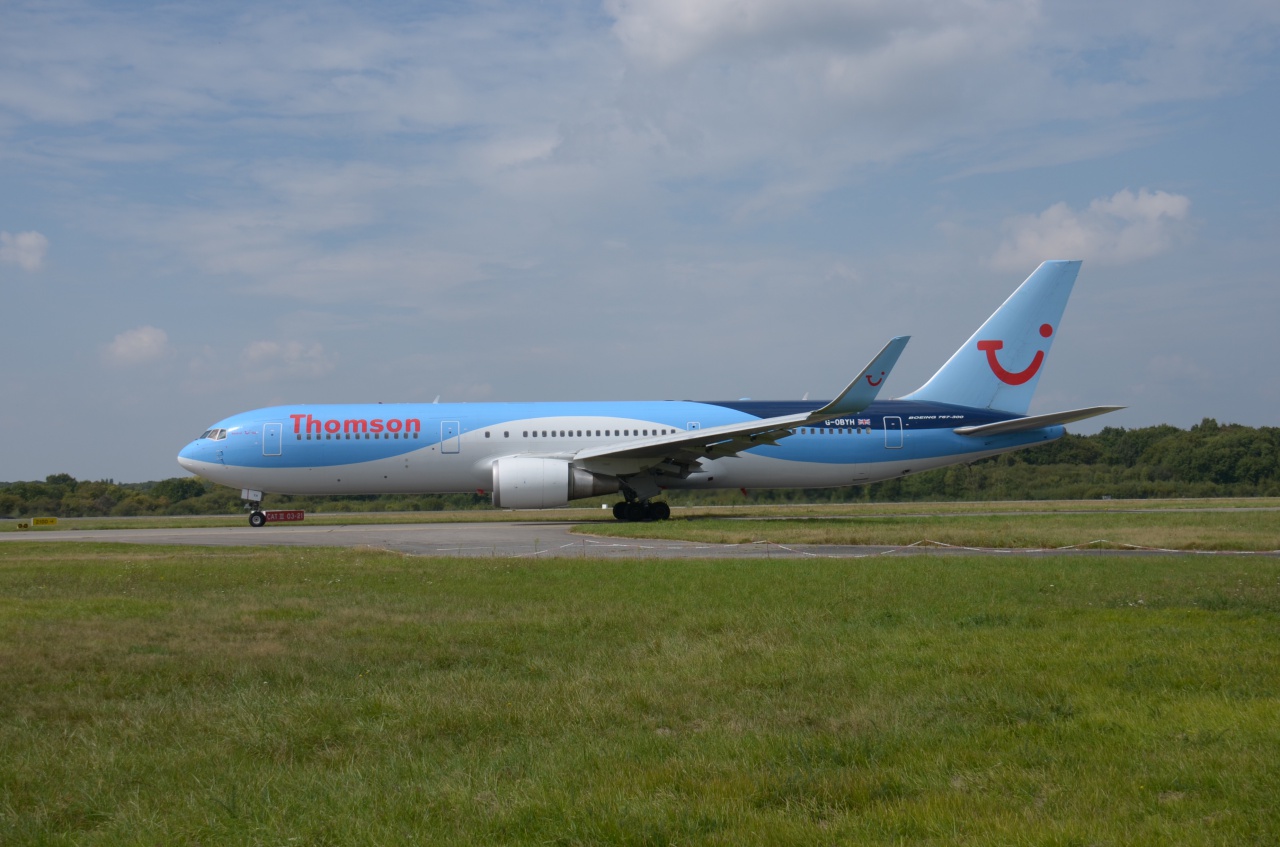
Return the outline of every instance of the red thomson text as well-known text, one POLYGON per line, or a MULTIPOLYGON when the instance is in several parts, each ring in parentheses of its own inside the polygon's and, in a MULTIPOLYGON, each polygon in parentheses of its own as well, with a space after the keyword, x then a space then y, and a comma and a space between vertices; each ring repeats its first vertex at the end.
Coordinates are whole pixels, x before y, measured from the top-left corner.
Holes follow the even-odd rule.
POLYGON ((416 418, 404 419, 393 418, 387 419, 365 419, 361 418, 339 419, 318 419, 309 414, 291 414, 294 434, 326 434, 400 433, 421 432, 421 420, 416 418))

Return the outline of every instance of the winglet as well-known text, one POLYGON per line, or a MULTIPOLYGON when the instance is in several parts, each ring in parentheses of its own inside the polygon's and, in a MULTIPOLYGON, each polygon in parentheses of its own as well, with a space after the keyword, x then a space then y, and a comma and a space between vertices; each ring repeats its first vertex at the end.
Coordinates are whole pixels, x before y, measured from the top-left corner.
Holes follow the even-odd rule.
POLYGON ((862 411, 870 405, 877 397, 880 387, 896 363, 911 336, 901 336, 891 339, 852 382, 833 400, 825 406, 809 414, 811 418, 826 418, 853 415, 862 411))

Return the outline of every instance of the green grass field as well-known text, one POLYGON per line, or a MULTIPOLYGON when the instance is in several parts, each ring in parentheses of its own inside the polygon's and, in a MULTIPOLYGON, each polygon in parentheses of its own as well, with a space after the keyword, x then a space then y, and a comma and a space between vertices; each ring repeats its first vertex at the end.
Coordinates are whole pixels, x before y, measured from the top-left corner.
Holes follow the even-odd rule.
POLYGON ((12 543, 0 548, 0 844, 865 844, 1224 845, 1280 843, 1280 560, 1273 557, 959 556, 845 560, 657 561, 419 559, 366 551, 281 549, 236 550, 12 543))
POLYGON ((812 544, 904 546, 926 541, 955 546, 986 548, 1056 548, 1090 545, 1103 548, 1135 547, 1174 550, 1273 552, 1280 549, 1280 512, 1237 507, 1222 507, 1201 511, 1157 510, 1139 513, 1124 511, 1034 511, 1035 505, 1023 504, 1028 511, 1013 513, 983 511, 980 504, 969 504, 969 511, 933 512, 928 505, 918 504, 918 514, 879 513, 848 514, 817 519, 789 519, 785 517, 730 518, 717 516, 679 518, 667 522, 644 524, 589 524, 578 531, 612 537, 653 538, 727 544, 741 544, 765 541, 781 544, 812 544))

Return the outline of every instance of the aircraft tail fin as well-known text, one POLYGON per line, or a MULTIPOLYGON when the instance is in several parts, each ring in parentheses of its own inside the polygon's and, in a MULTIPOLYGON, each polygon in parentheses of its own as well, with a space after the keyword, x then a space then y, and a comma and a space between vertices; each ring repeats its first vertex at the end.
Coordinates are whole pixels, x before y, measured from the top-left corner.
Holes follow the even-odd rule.
POLYGON ((1080 267, 1081 261, 1046 261, 1041 264, 924 385, 901 399, 936 402, 998 410, 1020 415, 1026 414, 1080 267))

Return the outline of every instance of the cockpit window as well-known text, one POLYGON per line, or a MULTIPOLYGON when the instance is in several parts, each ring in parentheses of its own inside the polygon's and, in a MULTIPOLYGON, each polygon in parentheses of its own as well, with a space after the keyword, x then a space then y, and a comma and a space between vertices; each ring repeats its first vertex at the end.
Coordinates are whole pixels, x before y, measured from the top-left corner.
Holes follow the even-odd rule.
POLYGON ((203 439, 210 438, 214 430, 207 430, 197 439, 203 439))
POLYGON ((226 438, 227 430, 225 429, 209 429, 199 437, 202 439, 219 440, 223 440, 226 438))

